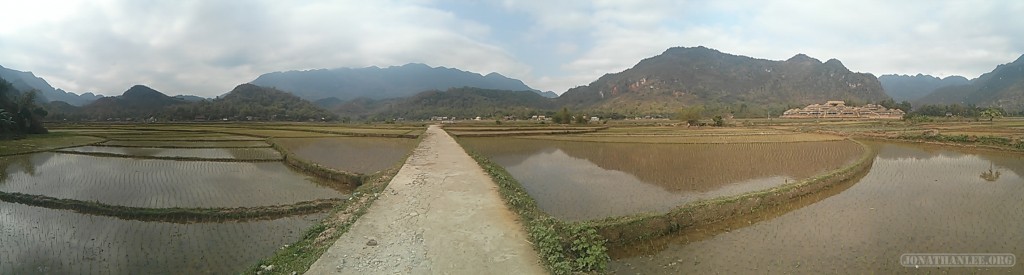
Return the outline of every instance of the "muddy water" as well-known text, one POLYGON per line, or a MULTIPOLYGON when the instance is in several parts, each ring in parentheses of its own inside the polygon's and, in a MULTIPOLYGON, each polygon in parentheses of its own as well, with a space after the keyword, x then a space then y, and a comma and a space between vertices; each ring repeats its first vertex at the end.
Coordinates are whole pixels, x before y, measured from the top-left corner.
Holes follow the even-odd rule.
POLYGON ((127 221, 115 218, 85 215, 65 210, 57 210, 0 202, 0 274, 227 274, 236 273, 271 255, 281 246, 297 241, 305 230, 321 215, 291 217, 265 221, 185 224, 127 221))
POLYGON ((642 246, 656 251, 612 251, 619 258, 610 265, 611 270, 619 274, 684 273, 810 273, 895 273, 918 272, 943 273, 1023 273, 1024 266, 1019 262, 1024 253, 1024 158, 1019 154, 906 144, 868 142, 878 153, 870 171, 862 178, 840 193, 768 220, 747 224, 741 221, 732 224, 741 224, 726 231, 703 236, 687 233, 656 240, 642 246), (916 269, 901 267, 898 257, 904 253, 1014 253, 1019 261, 1014 268, 924 268, 916 269))
POLYGON ((556 217, 567 220, 586 220, 648 212, 664 212, 688 202, 766 189, 792 181, 806 178, 847 165, 861 156, 863 148, 851 141, 737 144, 640 144, 555 141, 508 138, 464 138, 460 141, 468 148, 485 155, 508 170, 524 187, 543 210, 556 217))
POLYGON ((228 207, 246 207, 290 204, 317 199, 338 198, 346 196, 337 190, 318 185, 309 178, 296 172, 279 162, 247 163, 137 159, 114 157, 100 157, 46 152, 37 154, 0 157, 0 191, 21 193, 87 201, 96 201, 106 204, 152 208, 184 207, 189 208, 228 207))
POLYGON ((82 147, 67 148, 59 151, 91 153, 100 153, 120 155, 130 157, 134 156, 149 157, 163 157, 172 158, 176 157, 185 158, 220 159, 259 160, 281 160, 281 154, 272 148, 200 148, 192 149, 170 148, 138 147, 121 147, 99 146, 80 146, 82 147))
POLYGON ((339 170, 364 174, 372 174, 390 167, 402 161, 418 143, 418 139, 396 138, 362 137, 328 137, 326 138, 277 138, 274 142, 285 147, 288 151, 305 160, 314 162, 327 167, 339 170))

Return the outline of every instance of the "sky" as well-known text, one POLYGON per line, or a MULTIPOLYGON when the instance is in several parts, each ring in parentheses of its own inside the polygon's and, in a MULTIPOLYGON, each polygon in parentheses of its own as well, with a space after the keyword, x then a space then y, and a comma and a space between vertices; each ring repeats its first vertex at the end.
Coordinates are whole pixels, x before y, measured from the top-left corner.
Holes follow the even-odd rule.
POLYGON ((214 97, 268 72, 343 67, 393 66, 416 63, 460 69, 484 74, 495 72, 521 80, 535 89, 560 93, 577 86, 586 85, 605 74, 619 72, 672 47, 706 46, 727 53, 781 61, 800 53, 822 60, 837 58, 853 71, 876 74, 928 74, 942 77, 959 74, 971 79, 1022 56, 1024 47, 1024 0, 993 1, 757 0, 746 1, 518 0, 363 0, 349 1, 267 0, 90 0, 86 1, 0 0, 0 66, 23 71, 31 71, 56 87, 73 92, 118 95, 136 83, 146 85, 170 95, 185 94, 214 97))

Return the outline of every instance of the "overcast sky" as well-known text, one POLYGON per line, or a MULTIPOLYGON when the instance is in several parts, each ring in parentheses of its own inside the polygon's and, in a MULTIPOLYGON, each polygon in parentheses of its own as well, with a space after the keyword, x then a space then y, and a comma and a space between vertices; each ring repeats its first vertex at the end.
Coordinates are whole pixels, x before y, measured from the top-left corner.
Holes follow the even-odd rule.
POLYGON ((0 0, 0 65, 33 73, 68 91, 118 95, 132 85, 143 84, 169 94, 219 95, 266 72, 326 68, 400 65, 415 62, 485 73, 494 72, 522 80, 533 88, 561 93, 569 88, 587 84, 606 73, 619 72, 672 46, 703 46, 729 53, 782 61, 800 52, 822 60, 838 58, 851 70, 879 75, 892 73, 977 76, 1024 54, 1024 1, 803 1, 627 1, 623 0, 527 1, 361 0, 357 1, 105 0, 76 1, 0 0))

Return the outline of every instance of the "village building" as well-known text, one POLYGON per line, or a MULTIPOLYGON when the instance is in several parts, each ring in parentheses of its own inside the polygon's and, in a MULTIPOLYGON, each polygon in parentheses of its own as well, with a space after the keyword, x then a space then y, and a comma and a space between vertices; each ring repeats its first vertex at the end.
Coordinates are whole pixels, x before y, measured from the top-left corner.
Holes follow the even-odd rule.
POLYGON ((896 109, 889 109, 879 105, 873 104, 869 104, 857 107, 851 106, 846 106, 844 101, 828 101, 824 104, 812 104, 802 108, 796 108, 785 111, 780 118, 852 118, 875 119, 901 119, 905 114, 902 110, 896 109))

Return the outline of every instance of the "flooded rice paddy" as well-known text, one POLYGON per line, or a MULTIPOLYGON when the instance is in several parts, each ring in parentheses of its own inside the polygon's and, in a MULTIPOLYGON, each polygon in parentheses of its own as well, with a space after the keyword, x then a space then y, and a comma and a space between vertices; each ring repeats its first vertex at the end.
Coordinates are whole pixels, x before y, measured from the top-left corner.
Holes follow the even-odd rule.
POLYGON ((180 141, 144 140, 110 140, 99 144, 103 146, 130 147, 150 147, 173 148, 239 148, 262 147, 270 147, 270 145, 264 141, 246 140, 197 141, 180 141))
MULTIPOLYGON (((84 204, 94 203, 141 208, 133 211, 158 211, 169 208, 256 208, 289 205, 321 199, 344 198, 352 190, 333 184, 329 187, 319 184, 322 180, 308 176, 286 166, 280 153, 263 140, 250 137, 215 133, 110 130, 85 132, 110 139, 97 145, 67 148, 56 151, 0 157, 0 192, 25 194, 51 198, 76 200, 84 204)), ((187 223, 127 220, 111 216, 95 216, 67 210, 0 202, 0 274, 229 274, 243 270, 270 256, 281 247, 299 240, 307 229, 327 214, 298 215, 264 220, 213 219, 187 223)))
POLYGON ((863 148, 853 141, 799 142, 791 143, 701 144, 654 144, 557 141, 510 138, 463 138, 460 142, 468 148, 484 155, 505 168, 537 202, 541 209, 558 218, 566 220, 586 220, 648 212, 665 212, 688 202, 761 190, 810 177, 845 166, 862 156, 863 148))
POLYGON ((947 269, 927 268, 915 269, 901 266, 898 259, 902 253, 1013 253, 1020 259, 1024 252, 1024 160, 1019 153, 980 151, 933 146, 897 143, 865 142, 878 153, 869 172, 842 192, 767 220, 756 222, 733 221, 735 227, 711 235, 679 234, 640 244, 635 248, 619 248, 612 251, 614 260, 610 265, 611 272, 623 274, 681 273, 704 273, 709 271, 731 274, 760 273, 895 273, 918 272, 943 273, 1023 273, 1024 266, 1018 262, 1013 268, 951 268, 947 269))
POLYGON ((296 216, 264 221, 186 224, 131 221, 108 217, 84 215, 67 210, 57 210, 0 202, 0 274, 232 274, 244 269, 273 254, 279 247, 296 242, 320 215, 296 216))
POLYGON ((83 146, 58 150, 62 152, 96 153, 116 155, 130 157, 180 158, 217 159, 256 160, 280 160, 282 157, 280 153, 270 148, 206 148, 192 149, 170 148, 140 147, 122 147, 100 146, 83 146))
POLYGON ((86 201, 97 201, 104 204, 150 208, 186 207, 245 207, 290 204, 310 200, 343 197, 341 193, 333 189, 315 184, 306 176, 297 173, 280 162, 261 162, 257 163, 229 162, 186 161, 105 157, 46 152, 36 154, 0 157, 0 166, 3 172, 0 181, 0 192, 20 193, 86 201))
POLYGON ((278 138, 273 141, 283 147, 300 158, 320 164, 333 169, 364 174, 372 174, 395 165, 404 160, 411 151, 418 143, 419 139, 398 138, 363 137, 325 137, 321 138, 278 138))

